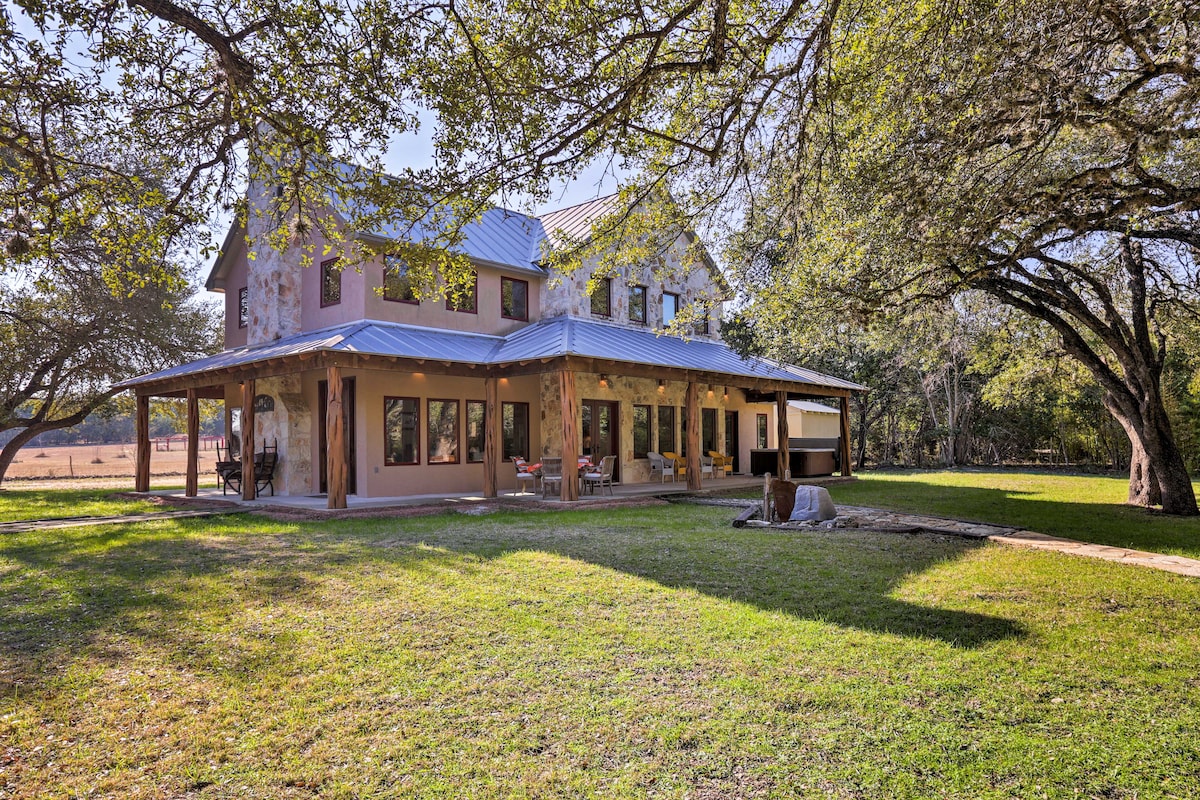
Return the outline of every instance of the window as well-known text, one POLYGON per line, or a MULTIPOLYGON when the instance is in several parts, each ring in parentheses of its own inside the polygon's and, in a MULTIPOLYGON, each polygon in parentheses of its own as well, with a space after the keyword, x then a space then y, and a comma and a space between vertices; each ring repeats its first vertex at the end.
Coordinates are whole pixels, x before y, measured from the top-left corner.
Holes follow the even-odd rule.
POLYGON ((334 258, 321 263, 321 307, 330 306, 340 303, 341 297, 341 270, 338 265, 338 259, 334 258))
POLYGON ((757 424, 757 448, 765 450, 768 446, 768 414, 757 414, 756 420, 757 424))
POLYGON ((408 264, 398 256, 390 255, 384 255, 383 285, 383 298, 388 301, 415 304, 419 304, 419 300, 413 290, 408 272, 408 264))
POLYGON ((473 273, 467 286, 449 286, 446 302, 446 309, 467 313, 478 313, 476 304, 478 276, 473 273))
POLYGON ((704 315, 693 320, 693 332, 697 335, 708 335, 710 332, 710 321, 706 310, 697 307, 697 313, 701 313, 704 315))
POLYGON ((428 411, 427 424, 427 464, 454 464, 459 462, 459 404, 457 400, 442 400, 428 399, 427 404, 428 411))
POLYGON ((505 402, 501 403, 503 459, 507 461, 514 457, 532 459, 529 449, 529 403, 505 402))
POLYGON ((485 434, 485 403, 481 401, 467 401, 466 407, 467 411, 466 431, 467 463, 480 463, 484 461, 485 434))
POLYGON ((701 452, 706 454, 710 451, 717 450, 717 409, 713 408, 701 408, 702 417, 701 440, 701 452))
POLYGON ((591 295, 591 313, 600 316, 611 316, 611 278, 603 278, 598 281, 596 287, 591 295))
POLYGON ((528 282, 513 278, 501 277, 501 315, 505 318, 526 321, 528 317, 528 282))
POLYGON ((385 397, 385 465, 406 465, 419 463, 419 407, 417 398, 407 398, 385 397))
POLYGON ((663 298, 663 327, 667 326, 674 319, 678 312, 679 308, 679 295, 671 293, 664 293, 663 298))
POLYGON ((634 285, 629 287, 629 319, 634 322, 645 324, 647 321, 647 286, 634 285))
POLYGON ((239 290, 238 297, 238 328, 246 328, 248 324, 248 287, 243 287, 239 290))
POLYGON ((651 421, 651 407, 647 405, 633 405, 633 458, 646 458, 650 449, 651 421))
POLYGON ((658 406, 658 453, 676 452, 675 439, 675 408, 667 406, 658 406))

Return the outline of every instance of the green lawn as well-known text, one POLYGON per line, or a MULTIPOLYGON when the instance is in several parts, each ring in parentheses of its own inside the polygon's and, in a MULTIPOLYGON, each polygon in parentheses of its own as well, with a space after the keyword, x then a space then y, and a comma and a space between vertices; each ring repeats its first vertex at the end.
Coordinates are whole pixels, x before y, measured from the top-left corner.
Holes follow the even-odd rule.
POLYGON ((155 511, 162 509, 149 502, 118 499, 113 497, 115 490, 110 488, 89 489, 5 489, 0 492, 0 522, 30 519, 41 519, 83 516, 104 516, 155 511))
POLYGON ((829 487, 837 503, 870 506, 1018 526, 1044 533, 1103 544, 1200 558, 1200 517, 1180 518, 1124 505, 1129 487, 1126 478, 1025 472, 963 470, 862 473, 858 482, 829 487))
POLYGON ((284 524, 247 515, 7 535, 0 542, 0 796, 149 798, 554 797, 910 797, 1190 797, 1200 793, 1200 581, 1139 568, 939 536, 732 529, 729 508, 675 507, 284 524))

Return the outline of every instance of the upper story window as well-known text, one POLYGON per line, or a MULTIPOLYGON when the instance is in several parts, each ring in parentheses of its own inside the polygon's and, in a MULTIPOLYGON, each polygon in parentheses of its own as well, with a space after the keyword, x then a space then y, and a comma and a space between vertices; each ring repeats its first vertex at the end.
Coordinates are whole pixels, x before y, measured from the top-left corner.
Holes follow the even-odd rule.
POLYGON ((529 285, 527 281, 506 277, 501 277, 501 315, 505 318, 523 321, 528 321, 528 293, 529 285))
POLYGON ((668 326, 678 313, 679 309, 679 295, 677 294, 664 292, 663 297, 663 325, 668 326))
POLYGON ((477 274, 472 274, 469 284, 465 286, 453 286, 448 289, 446 304, 446 309, 467 313, 477 313, 477 294, 478 278, 477 274))
POLYGON ((647 287, 639 285, 629 286, 629 320, 635 322, 645 324, 647 321, 647 287))
POLYGON ((603 278, 597 282, 597 286, 591 295, 591 313, 600 316, 611 316, 611 278, 603 278))
POLYGON ((339 304, 341 300, 341 270, 338 265, 338 258, 322 261, 321 268, 321 307, 339 304))
POLYGON ((248 287, 242 287, 238 293, 238 328, 246 328, 248 324, 248 287))
POLYGON ((408 264, 398 256, 390 255, 384 255, 383 287, 383 298, 389 301, 413 304, 419 304, 419 300, 412 287, 408 272, 408 264))
POLYGON ((710 332, 710 319, 705 311, 702 316, 696 318, 693 322, 693 332, 698 335, 708 335, 710 332))

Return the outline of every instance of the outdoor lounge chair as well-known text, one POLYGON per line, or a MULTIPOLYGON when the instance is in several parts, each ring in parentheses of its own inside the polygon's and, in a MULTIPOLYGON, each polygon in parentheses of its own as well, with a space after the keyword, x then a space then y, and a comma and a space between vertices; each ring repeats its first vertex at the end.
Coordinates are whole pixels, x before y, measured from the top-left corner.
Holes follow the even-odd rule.
POLYGON ((602 458, 600 466, 589 471, 584 474, 584 482, 593 493, 598 485, 602 489, 607 484, 611 496, 613 492, 613 475, 616 457, 611 455, 602 458))
MULTIPOLYGON (((273 476, 278 460, 276 439, 275 444, 269 446, 264 443, 264 450, 255 454, 254 461, 253 478, 255 482, 255 493, 258 497, 266 487, 270 487, 272 497, 274 495, 273 476)), ((243 476, 242 462, 235 462, 236 467, 230 470, 224 479, 223 495, 226 488, 231 488, 237 493, 241 493, 243 476)))
POLYGON ((559 458, 544 458, 542 461, 542 477, 541 475, 543 499, 547 497, 551 489, 556 493, 561 492, 561 486, 563 478, 562 471, 562 460, 560 456, 559 458))
POLYGON ((521 457, 516 456, 512 458, 516 471, 516 478, 519 492, 525 493, 524 484, 528 483, 532 483, 534 492, 537 490, 538 475, 525 459, 521 457))
POLYGON ((660 479, 660 483, 664 483, 668 475, 674 483, 675 477, 674 466, 672 462, 668 462, 661 454, 654 452, 648 452, 647 455, 650 465, 650 481, 657 475, 660 479))

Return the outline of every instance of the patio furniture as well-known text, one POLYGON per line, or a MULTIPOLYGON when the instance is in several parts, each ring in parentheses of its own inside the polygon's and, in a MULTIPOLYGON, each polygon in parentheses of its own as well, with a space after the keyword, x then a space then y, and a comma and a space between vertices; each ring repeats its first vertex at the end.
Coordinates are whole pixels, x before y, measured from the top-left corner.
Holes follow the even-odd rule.
POLYGON ((715 450, 711 450, 707 452, 712 459, 717 475, 722 476, 731 476, 733 467, 733 456, 726 456, 715 450))
POLYGON ((650 465, 650 480, 653 480, 656 475, 660 477, 660 483, 664 483, 668 475, 674 483, 675 477, 674 466, 673 462, 668 462, 661 454, 654 452, 648 452, 647 455, 650 465))
POLYGON ((542 465, 531 465, 524 459, 520 457, 513 457, 512 460, 516 470, 516 478, 518 485, 518 489, 521 493, 525 492, 523 485, 527 483, 533 483, 533 491, 537 491, 538 477, 537 469, 542 465))
POLYGON ((613 492, 613 475, 616 457, 610 455, 602 458, 599 468, 594 468, 583 474, 586 487, 593 493, 598 485, 601 489, 607 484, 611 496, 613 492))
MULTIPOLYGON (((273 476, 278 460, 276 439, 275 444, 269 446, 264 442, 263 450, 255 454, 253 468, 253 479, 255 483, 255 493, 257 497, 268 486, 271 490, 271 496, 274 496, 273 476)), ((236 462, 236 467, 228 473, 224 480, 223 495, 226 488, 233 488, 236 494, 241 492, 244 473, 241 462, 236 462)))
POLYGON ((561 457, 555 457, 551 458, 543 458, 542 463, 541 476, 543 499, 547 498, 552 486, 556 493, 561 492, 561 486, 563 477, 562 472, 562 461, 561 457))
POLYGON ((711 478, 714 477, 714 460, 712 456, 706 455, 702 455, 700 458, 700 472, 702 477, 707 476, 711 478))
POLYGON ((674 465, 675 475, 683 478, 686 474, 686 460, 675 453, 670 451, 663 451, 662 456, 674 465))
POLYGON ((218 443, 217 448, 217 458, 215 466, 215 470, 217 477, 217 486, 221 488, 224 496, 230 487, 229 482, 231 474, 237 473, 240 479, 241 463, 234 457, 231 448, 223 448, 218 443))

